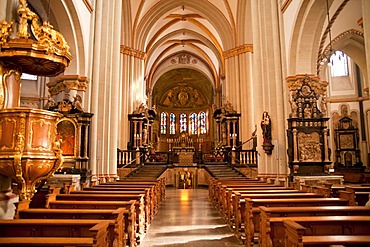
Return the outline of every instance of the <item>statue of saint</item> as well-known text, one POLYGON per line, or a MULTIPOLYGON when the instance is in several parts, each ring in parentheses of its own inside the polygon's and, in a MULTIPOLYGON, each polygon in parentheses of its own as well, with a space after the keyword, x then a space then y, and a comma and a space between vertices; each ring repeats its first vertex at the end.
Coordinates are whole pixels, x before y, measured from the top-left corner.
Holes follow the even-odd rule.
POLYGON ((271 144, 271 138, 272 140, 271 133, 271 120, 269 114, 265 111, 262 116, 261 126, 263 135, 263 144, 271 144))

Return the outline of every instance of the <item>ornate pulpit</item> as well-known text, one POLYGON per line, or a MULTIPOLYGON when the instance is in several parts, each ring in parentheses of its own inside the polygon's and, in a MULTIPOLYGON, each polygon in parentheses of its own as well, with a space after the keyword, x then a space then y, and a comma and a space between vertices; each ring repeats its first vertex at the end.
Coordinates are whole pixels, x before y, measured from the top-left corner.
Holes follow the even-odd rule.
POLYGON ((288 128, 287 132, 288 140, 288 149, 289 165, 292 176, 299 175, 322 175, 327 173, 331 163, 330 158, 330 150, 328 146, 328 138, 329 134, 328 127, 328 121, 326 109, 326 91, 327 83, 312 75, 298 75, 296 76, 287 78, 288 84, 290 91, 291 114, 288 120, 288 128))
POLYGON ((29 203, 35 192, 35 188, 42 181, 53 175, 63 162, 60 146, 60 142, 56 138, 56 122, 63 116, 59 113, 44 110, 19 107, 21 81, 20 76, 22 72, 40 76, 56 76, 64 71, 72 58, 69 47, 61 34, 53 29, 49 22, 42 22, 36 13, 31 11, 26 0, 20 0, 17 11, 18 19, 9 21, 4 20, 0 22, 0 140, 0 173, 18 183, 19 196, 25 203, 29 203))
POLYGON ((129 122, 130 126, 130 141, 128 144, 128 150, 138 150, 142 148, 153 148, 153 146, 157 141, 153 132, 153 124, 157 117, 156 108, 149 109, 146 104, 142 103, 142 104, 138 106, 136 110, 133 111, 133 113, 128 115, 129 122))
POLYGON ((217 124, 217 143, 215 143, 215 147, 218 146, 222 146, 229 149, 238 147, 239 143, 239 121, 241 114, 236 112, 230 102, 224 99, 224 103, 221 108, 215 110, 213 114, 213 118, 214 118, 217 124))

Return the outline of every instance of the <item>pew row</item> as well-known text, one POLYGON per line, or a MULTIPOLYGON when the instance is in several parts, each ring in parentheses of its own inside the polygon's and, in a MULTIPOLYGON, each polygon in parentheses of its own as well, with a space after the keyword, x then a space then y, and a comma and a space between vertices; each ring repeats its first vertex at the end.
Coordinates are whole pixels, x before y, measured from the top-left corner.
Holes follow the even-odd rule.
MULTIPOLYGON (((6 245, 25 242, 25 237, 28 238, 42 237, 46 245, 49 237, 59 238, 58 239, 49 239, 53 242, 58 242, 57 240, 61 238, 64 238, 69 241, 68 245, 72 245, 75 243, 79 245, 106 247, 111 246, 119 246, 118 243, 119 239, 114 230, 114 220, 93 220, 49 219, 15 219, 13 220, 0 220, 0 243, 6 245), (10 238, 14 239, 11 242, 10 238)), ((50 242, 48 246, 53 246, 50 242)), ((31 246, 29 242, 27 246, 31 246)))
MULTIPOLYGON (((259 231, 260 235, 258 241, 260 246, 265 246, 264 240, 268 239, 267 234, 269 228, 270 230, 270 220, 275 217, 287 217, 288 220, 290 217, 303 216, 370 216, 370 207, 350 206, 326 206, 304 207, 271 207, 259 206, 260 214, 260 224, 259 231)), ((255 235, 257 232, 255 230, 255 235)))
POLYGON ((76 201, 62 200, 58 200, 56 201, 50 201, 49 206, 50 209, 81 209, 79 210, 86 209, 116 209, 121 208, 128 209, 132 216, 127 227, 126 226, 128 236, 127 241, 130 246, 134 246, 135 244, 139 243, 141 238, 143 237, 144 231, 144 225, 140 226, 138 219, 137 213, 138 209, 138 204, 139 204, 136 200, 124 201, 84 201, 80 200, 76 201))
POLYGON ((282 217, 275 217, 270 219, 270 229, 267 230, 265 239, 262 235, 263 242, 262 247, 272 246, 277 247, 281 247, 285 246, 285 230, 284 221, 288 219, 293 221, 301 225, 306 228, 305 234, 310 235, 370 235, 370 216, 296 216, 288 218, 282 217))
POLYGON ((115 224, 114 230, 118 237, 118 246, 126 246, 127 244, 131 247, 136 246, 135 235, 133 235, 134 228, 135 224, 135 208, 133 203, 130 209, 121 208, 115 209, 78 209, 80 210, 72 209, 42 209, 36 208, 20 210, 18 214, 18 219, 99 219, 114 220, 115 224))
POLYGON ((286 198, 286 200, 297 199, 303 198, 306 199, 312 198, 316 199, 319 198, 323 198, 322 195, 314 193, 300 193, 302 192, 294 193, 290 193, 289 190, 284 193, 271 193, 263 194, 265 193, 253 194, 243 194, 235 192, 233 196, 233 201, 232 206, 233 204, 232 215, 229 217, 233 217, 235 219, 233 225, 234 232, 237 238, 241 239, 245 233, 246 211, 246 199, 281 199, 286 198))
POLYGON ((94 242, 94 238, 90 238, 86 237, 87 238, 78 237, 80 238, 74 237, 70 238, 66 237, 5 237, 0 239, 0 246, 13 247, 13 246, 22 247, 28 247, 32 246, 43 247, 55 247, 59 246, 64 247, 68 246, 81 247, 96 247, 102 245, 98 245, 94 242))
POLYGON ((275 199, 270 199, 266 198, 262 199, 257 199, 245 198, 245 216, 244 227, 246 239, 246 246, 253 246, 255 233, 260 233, 260 206, 264 206, 269 208, 276 207, 286 207, 290 208, 297 207, 306 207, 329 206, 348 206, 348 200, 337 198, 297 198, 275 199))
POLYGON ((139 190, 126 190, 126 188, 118 188, 115 190, 110 190, 113 188, 105 189, 76 191, 72 191, 70 195, 102 195, 103 197, 107 195, 134 195, 145 194, 144 199, 145 225, 145 229, 146 231, 149 226, 149 225, 154 217, 154 212, 158 207, 159 206, 154 204, 156 204, 156 200, 151 192, 151 188, 139 190))
POLYGON ((104 183, 97 186, 124 185, 144 186, 147 185, 156 185, 157 188, 161 198, 161 200, 165 200, 166 182, 165 177, 164 177, 162 178, 161 178, 153 180, 146 180, 140 179, 134 180, 136 179, 124 180, 117 180, 113 182, 104 183))
POLYGON ((352 246, 356 247, 361 246, 370 246, 370 235, 317 235, 309 236, 305 235, 306 228, 299 224, 291 220, 284 220, 283 222, 285 229, 285 247, 305 247, 303 246, 327 247, 335 245, 345 246, 348 247, 352 246))

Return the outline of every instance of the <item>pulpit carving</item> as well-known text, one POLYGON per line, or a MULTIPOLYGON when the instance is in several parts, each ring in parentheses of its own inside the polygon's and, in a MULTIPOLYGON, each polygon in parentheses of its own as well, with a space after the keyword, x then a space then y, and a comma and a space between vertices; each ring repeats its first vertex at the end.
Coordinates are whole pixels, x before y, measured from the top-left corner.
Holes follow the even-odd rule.
POLYGON ((302 132, 298 134, 298 139, 299 157, 299 161, 302 162, 321 162, 321 155, 320 138, 319 133, 315 132, 307 134, 302 132))

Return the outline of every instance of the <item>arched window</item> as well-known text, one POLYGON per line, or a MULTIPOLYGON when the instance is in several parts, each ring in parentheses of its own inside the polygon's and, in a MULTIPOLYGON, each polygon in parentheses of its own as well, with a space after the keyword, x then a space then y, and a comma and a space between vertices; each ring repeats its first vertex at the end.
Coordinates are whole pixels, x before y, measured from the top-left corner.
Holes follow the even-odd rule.
POLYGON ((161 115, 160 133, 162 134, 166 134, 167 132, 167 114, 164 112, 162 112, 161 115))
POLYGON ((176 117, 174 113, 170 113, 170 117, 169 124, 170 134, 176 134, 176 117))
POLYGON ((207 133, 206 118, 206 113, 204 112, 200 112, 199 115, 199 133, 201 134, 205 134, 207 133))
POLYGON ((331 76, 334 77, 347 76, 349 75, 348 68, 348 58, 346 54, 340 51, 336 51, 330 58, 331 68, 331 76))
POLYGON ((187 115, 185 113, 181 113, 180 116, 180 133, 182 132, 186 132, 187 130, 187 115))
POLYGON ((189 122, 190 134, 192 135, 196 135, 198 132, 198 126, 197 115, 196 113, 192 113, 189 118, 189 122))

